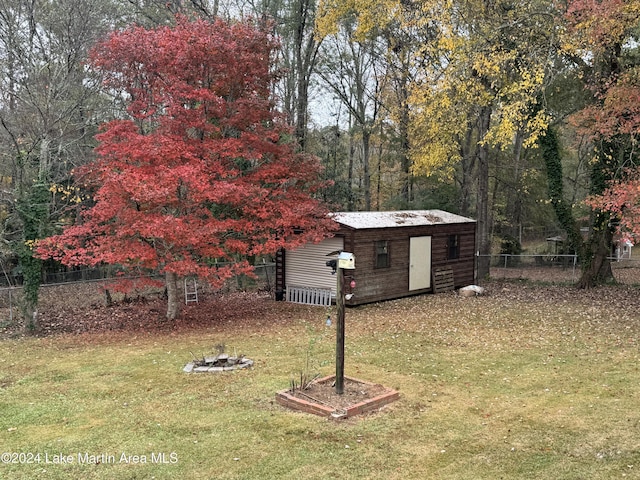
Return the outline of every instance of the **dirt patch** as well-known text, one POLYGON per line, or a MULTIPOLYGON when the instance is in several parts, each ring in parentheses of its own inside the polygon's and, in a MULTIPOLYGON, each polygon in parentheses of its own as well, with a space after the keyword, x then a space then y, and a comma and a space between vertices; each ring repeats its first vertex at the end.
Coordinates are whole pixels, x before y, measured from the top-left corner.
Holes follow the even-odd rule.
POLYGON ((347 418, 378 410, 384 406, 398 399, 400 394, 396 391, 383 386, 348 377, 344 377, 343 394, 337 394, 335 387, 335 376, 328 376, 313 382, 304 389, 286 390, 276 393, 276 400, 282 405, 290 409, 337 419, 347 418))
POLYGON ((329 406, 335 409, 344 409, 352 405, 374 398, 387 392, 387 388, 379 384, 372 384, 347 378, 344 382, 343 394, 336 393, 334 378, 332 376, 331 381, 317 382, 313 382, 307 389, 297 389, 291 394, 295 397, 311 400, 317 403, 329 406))

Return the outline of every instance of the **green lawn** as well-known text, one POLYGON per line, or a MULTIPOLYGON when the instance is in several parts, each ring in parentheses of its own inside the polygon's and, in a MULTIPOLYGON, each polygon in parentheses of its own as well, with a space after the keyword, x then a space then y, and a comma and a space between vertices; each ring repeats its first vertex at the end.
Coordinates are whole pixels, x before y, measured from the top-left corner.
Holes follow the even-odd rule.
POLYGON ((640 310, 637 289, 609 287, 586 293, 570 289, 493 284, 487 297, 464 299, 451 294, 429 295, 347 310, 346 374, 400 390, 401 398, 378 413, 339 422, 285 410, 275 403, 274 395, 305 367, 307 354, 320 373, 333 374, 334 329, 325 327, 326 310, 267 302, 252 310, 256 323, 214 322, 207 328, 161 333, 109 333, 0 340, 0 435, 2 459, 0 478, 13 479, 428 479, 585 479, 640 478, 640 390, 639 355, 640 310), (255 368, 224 374, 184 374, 182 368, 195 355, 208 354, 220 343, 255 360, 255 368))

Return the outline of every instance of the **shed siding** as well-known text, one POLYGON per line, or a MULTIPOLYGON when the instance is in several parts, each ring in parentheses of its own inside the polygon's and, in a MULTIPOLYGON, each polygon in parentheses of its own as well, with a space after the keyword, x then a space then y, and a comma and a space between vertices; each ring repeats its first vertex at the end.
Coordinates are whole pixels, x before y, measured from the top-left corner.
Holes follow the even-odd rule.
POLYGON ((474 282, 475 274, 475 224, 457 224, 455 225, 450 225, 448 230, 434 234, 432 242, 432 268, 444 266, 452 266, 454 271, 454 280, 456 288, 469 285, 474 282), (448 259, 448 239, 451 234, 459 234, 459 259, 448 259))
POLYGON ((331 258, 326 256, 330 252, 343 249, 343 238, 339 236, 326 239, 319 243, 305 245, 293 250, 286 251, 285 276, 285 282, 287 286, 294 286, 331 289, 334 296, 336 292, 336 276, 331 274, 331 269, 324 263, 331 258))
POLYGON ((354 272, 356 283, 355 296, 347 303, 352 305, 392 299, 414 294, 431 292, 433 288, 409 291, 409 261, 411 237, 431 236, 432 256, 431 260, 432 268, 447 265, 453 266, 455 287, 461 287, 473 283, 475 258, 475 223, 434 225, 427 226, 357 230, 345 230, 345 250, 354 252, 356 259, 356 268, 354 272), (389 241, 390 267, 384 268, 375 268, 375 243, 378 239, 389 241), (448 260, 448 241, 451 234, 459 234, 459 259, 448 260))

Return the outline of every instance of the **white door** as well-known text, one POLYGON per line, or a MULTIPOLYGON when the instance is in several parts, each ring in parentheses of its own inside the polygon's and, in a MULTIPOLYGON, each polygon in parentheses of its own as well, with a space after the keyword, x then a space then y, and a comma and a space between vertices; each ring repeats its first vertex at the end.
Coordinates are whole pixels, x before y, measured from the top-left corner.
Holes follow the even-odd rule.
POLYGON ((411 237, 410 241, 409 290, 416 290, 430 288, 431 284, 431 236, 424 236, 422 237, 411 237))

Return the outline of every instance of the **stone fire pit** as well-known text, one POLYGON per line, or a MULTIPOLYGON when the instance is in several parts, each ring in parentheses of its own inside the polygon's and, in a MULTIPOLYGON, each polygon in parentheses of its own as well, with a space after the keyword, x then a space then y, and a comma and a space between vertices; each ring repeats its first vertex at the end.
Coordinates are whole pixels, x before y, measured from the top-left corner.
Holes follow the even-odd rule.
POLYGON ((184 367, 183 371, 187 373, 198 373, 211 372, 215 373, 236 370, 251 367, 254 363, 254 361, 243 356, 231 356, 223 353, 215 356, 204 357, 201 359, 195 359, 184 367))

